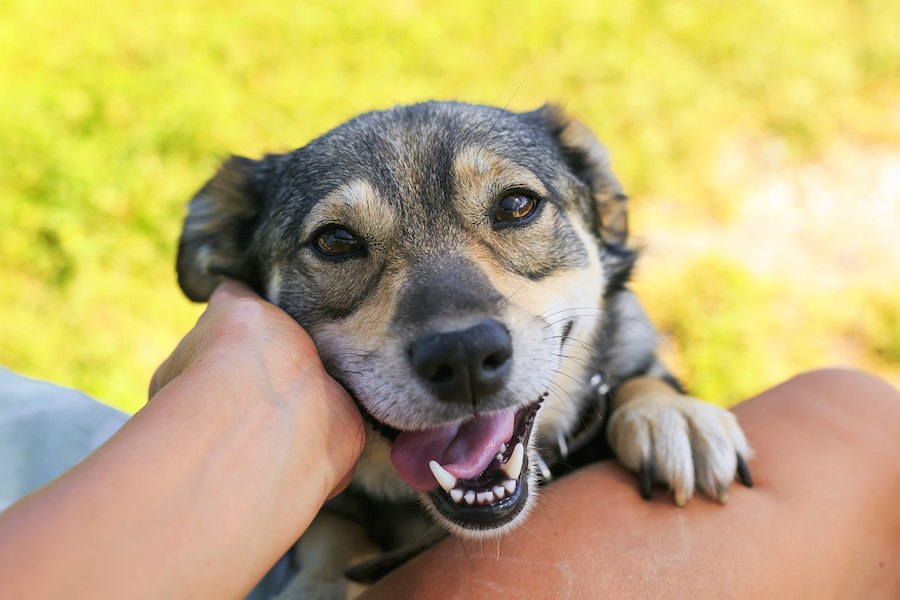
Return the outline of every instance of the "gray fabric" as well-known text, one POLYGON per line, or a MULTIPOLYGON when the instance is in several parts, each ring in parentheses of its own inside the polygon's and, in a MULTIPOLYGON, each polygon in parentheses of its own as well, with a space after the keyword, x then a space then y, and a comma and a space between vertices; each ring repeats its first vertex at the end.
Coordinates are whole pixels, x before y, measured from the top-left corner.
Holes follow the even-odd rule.
POLYGON ((97 402, 80 392, 51 384, 25 378, 0 367, 0 512, 19 498, 52 480, 78 463, 110 437, 128 418, 127 414, 97 402))

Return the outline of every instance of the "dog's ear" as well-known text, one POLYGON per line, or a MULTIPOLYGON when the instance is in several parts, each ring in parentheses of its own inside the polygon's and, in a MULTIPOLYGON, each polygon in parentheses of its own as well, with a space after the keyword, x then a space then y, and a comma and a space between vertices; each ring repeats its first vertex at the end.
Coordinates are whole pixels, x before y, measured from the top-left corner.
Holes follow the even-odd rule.
POLYGON ((620 184, 612 172, 608 152, 587 127, 579 121, 569 117, 556 105, 546 105, 534 112, 544 121, 559 144, 567 164, 576 177, 589 188, 594 202, 591 211, 595 226, 603 242, 609 247, 621 249, 625 247, 628 234, 627 203, 628 198, 623 192, 620 184))
POLYGON ((222 164, 215 176, 205 184, 190 202, 179 244, 177 263, 178 282, 185 294, 193 301, 207 301, 222 276, 242 280, 258 290, 257 273, 249 252, 257 218, 262 206, 267 171, 265 159, 257 161, 233 155, 222 164))

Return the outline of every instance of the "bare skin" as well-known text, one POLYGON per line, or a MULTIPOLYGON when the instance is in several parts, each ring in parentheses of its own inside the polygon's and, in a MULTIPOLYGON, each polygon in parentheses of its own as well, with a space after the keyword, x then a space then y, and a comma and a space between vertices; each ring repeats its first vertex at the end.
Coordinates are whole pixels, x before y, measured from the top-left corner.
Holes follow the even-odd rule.
POLYGON ((751 462, 755 488, 732 487, 728 506, 698 497, 679 510, 662 488, 649 503, 639 499, 635 478, 611 462, 598 464, 548 486, 538 507, 522 528, 499 540, 472 543, 449 539, 392 574, 371 589, 366 598, 393 598, 400 589, 405 597, 436 598, 518 597, 525 589, 531 598, 900 598, 900 394, 876 378, 852 371, 826 370, 800 376, 734 408, 757 454, 751 462))
MULTIPOLYGON (((303 532, 325 500, 345 487, 363 443, 361 420, 349 397, 324 371, 310 339, 292 319, 239 284, 226 283, 214 294, 207 312, 158 371, 151 385, 151 401, 117 435, 78 467, 0 514, 0 575, 4 598, 241 598, 303 532)), ((476 543, 448 540, 393 573, 370 590, 370 597, 495 598, 501 593, 538 598, 652 597, 897 598, 900 588, 900 394, 879 380, 853 371, 819 371, 767 391, 735 408, 758 456, 750 462, 756 486, 752 490, 733 485, 728 507, 699 497, 680 510, 661 489, 650 503, 640 500, 635 477, 608 461, 549 485, 525 527, 500 540, 476 543)))
POLYGON ((154 376, 150 402, 101 448, 62 477, 20 501, 0 515, 0 579, 3 598, 239 598, 247 594, 309 524, 323 502, 346 486, 361 449, 364 435, 360 416, 346 392, 324 372, 311 340, 291 318, 238 283, 226 283, 217 289, 205 314, 154 376))

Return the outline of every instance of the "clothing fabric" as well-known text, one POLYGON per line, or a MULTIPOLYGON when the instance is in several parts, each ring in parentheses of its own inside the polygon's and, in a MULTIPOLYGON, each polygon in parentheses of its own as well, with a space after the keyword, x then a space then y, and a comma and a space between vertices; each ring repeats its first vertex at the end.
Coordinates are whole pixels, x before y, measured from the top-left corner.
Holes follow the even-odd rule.
POLYGON ((128 420, 127 414, 98 402, 78 391, 20 376, 4 368, 0 368, 0 511, 4 509, 23 496, 40 487, 70 469, 101 445, 128 420))

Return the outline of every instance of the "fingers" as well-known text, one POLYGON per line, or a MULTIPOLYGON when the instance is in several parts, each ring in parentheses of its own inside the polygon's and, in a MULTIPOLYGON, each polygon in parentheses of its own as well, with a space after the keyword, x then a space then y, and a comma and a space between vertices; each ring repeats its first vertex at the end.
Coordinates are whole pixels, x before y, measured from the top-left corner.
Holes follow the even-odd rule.
POLYGON ((205 310, 194 327, 178 344, 169 357, 157 368, 150 381, 148 397, 152 399, 160 390, 195 363, 205 349, 218 335, 216 331, 218 318, 221 314, 226 314, 234 302, 244 300, 266 302, 245 284, 235 280, 225 279, 214 291, 205 310))
POLYGON ((148 391, 148 401, 154 397, 165 385, 168 382, 165 378, 165 374, 161 372, 165 363, 164 361, 155 371, 151 378, 148 391))
POLYGON ((171 355, 165 359, 152 376, 149 389, 149 399, 152 399, 155 395, 194 363, 199 355, 199 348, 192 330, 178 345, 171 355))
POLYGON ((209 299, 209 306, 218 306, 235 300, 246 299, 252 299, 261 300, 263 299, 248 286, 242 282, 230 279, 224 279, 215 289, 209 299))

